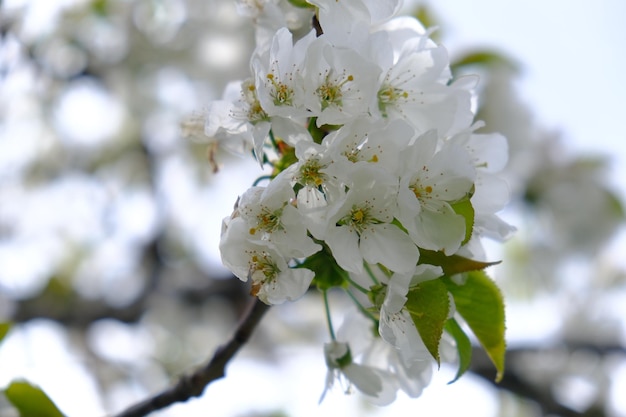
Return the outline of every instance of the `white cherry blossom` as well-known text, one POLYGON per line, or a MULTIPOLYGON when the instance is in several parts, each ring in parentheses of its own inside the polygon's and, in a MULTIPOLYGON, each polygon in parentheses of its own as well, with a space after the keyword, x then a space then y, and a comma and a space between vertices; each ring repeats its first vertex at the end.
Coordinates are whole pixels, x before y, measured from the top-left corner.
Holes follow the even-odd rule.
POLYGON ((252 64, 255 74, 259 101, 263 108, 269 116, 298 117, 307 116, 309 112, 304 106, 304 92, 302 82, 302 66, 310 44, 315 38, 314 30, 293 45, 292 34, 288 29, 283 27, 277 31, 273 38, 269 49, 253 58, 252 64))
POLYGON ((419 257, 418 249, 412 242, 409 236, 397 226, 392 223, 396 213, 397 178, 378 168, 370 165, 362 165, 354 167, 349 176, 354 178, 344 199, 329 208, 327 228, 323 237, 333 254, 338 264, 348 272, 363 273, 363 261, 373 264, 381 263, 393 271, 409 272, 413 270, 419 257))
POLYGON ((319 401, 322 402, 328 390, 332 388, 337 378, 345 387, 346 393, 350 393, 353 385, 372 402, 378 405, 386 405, 395 400, 396 396, 397 386, 390 372, 380 369, 356 363, 353 360, 349 344, 344 342, 333 341, 324 345, 324 353, 326 362, 328 369, 326 380, 325 388, 319 401))
POLYGON ((480 122, 449 139, 450 143, 464 147, 470 156, 472 164, 476 167, 476 178, 474 182, 475 187, 471 200, 475 213, 475 230, 479 232, 479 236, 489 237, 495 239, 504 240, 510 237, 515 230, 515 228, 503 221, 496 213, 503 209, 510 199, 510 187, 506 180, 500 176, 499 172, 503 170, 508 160, 508 144, 506 138, 499 133, 479 134, 473 132, 484 125, 480 122))
POLYGON ((468 153, 461 147, 448 144, 437 150, 438 140, 435 131, 430 131, 416 139, 415 145, 408 148, 403 154, 403 158, 405 174, 401 176, 398 198, 399 213, 398 217, 415 243, 421 248, 433 250, 440 250, 447 254, 454 254, 459 248, 466 235, 466 225, 465 218, 454 211, 450 204, 470 196, 475 176, 475 168, 471 163, 468 153))
POLYGON ((252 281, 251 294, 267 304, 277 304, 298 299, 307 291, 315 273, 307 268, 291 268, 279 250, 270 241, 248 239, 249 229, 247 222, 239 216, 232 219, 226 219, 224 223, 220 249, 223 264, 228 268, 240 279, 245 282, 249 279, 252 281))
MULTIPOLYGON (((351 354, 359 364, 373 368, 382 370, 391 375, 391 380, 387 380, 388 392, 393 388, 402 390, 408 395, 414 398, 419 396, 431 380, 435 362, 425 348, 420 352, 419 359, 406 362, 402 357, 402 351, 392 344, 388 343, 384 338, 379 337, 372 332, 373 322, 358 312, 354 311, 348 313, 337 333, 337 339, 350 341, 351 354)), ((424 346, 421 342, 416 346, 419 351, 420 344, 424 346)))
MULTIPOLYGON (((398 161, 402 152, 408 145, 415 134, 415 130, 403 120, 397 120, 390 123, 380 120, 371 121, 367 118, 360 118, 343 126, 338 130, 330 134, 324 139, 324 143, 327 147, 327 153, 332 156, 334 162, 340 166, 346 163, 356 163, 363 162, 375 164, 391 173, 396 173, 398 169, 398 161)), ((343 169, 335 167, 330 168, 332 172, 343 169)))
POLYGON ((317 125, 332 124, 343 124, 357 117, 367 115, 370 98, 375 91, 381 68, 366 59, 351 48, 334 46, 324 34, 312 42, 308 49, 306 59, 304 64, 303 85, 305 92, 305 107, 311 111, 311 116, 317 117, 317 125))
POLYGON ((263 155, 263 146, 271 128, 269 117, 258 100, 255 84, 250 80, 229 83, 225 91, 223 100, 213 102, 207 112, 205 128, 205 134, 210 137, 216 137, 224 142, 245 143, 244 147, 249 147, 253 149, 256 157, 262 165, 263 155))
POLYGON ((414 19, 396 18, 381 28, 388 29, 389 49, 394 52, 392 60, 387 56, 378 63, 383 67, 378 91, 371 105, 371 111, 381 117, 393 119, 402 118, 415 127, 420 134, 432 129, 436 129, 442 135, 453 134, 468 126, 472 121, 474 116, 471 105, 476 78, 467 76, 450 83, 452 77, 450 72, 448 54, 444 47, 434 44, 420 25, 413 25, 414 19))
POLYGON ((250 239, 266 240, 275 245, 282 255, 288 258, 305 258, 320 250, 321 246, 317 244, 308 236, 303 217, 297 209, 292 205, 295 195, 290 183, 286 178, 282 176, 282 180, 277 178, 266 187, 253 187, 247 190, 241 197, 237 211, 240 216, 248 223, 250 239))

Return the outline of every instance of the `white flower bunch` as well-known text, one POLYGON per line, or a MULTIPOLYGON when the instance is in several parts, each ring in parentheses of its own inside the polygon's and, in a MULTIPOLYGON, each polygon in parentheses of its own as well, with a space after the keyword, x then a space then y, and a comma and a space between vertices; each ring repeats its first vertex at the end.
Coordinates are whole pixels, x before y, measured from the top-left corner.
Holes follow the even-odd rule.
POLYGON ((395 17, 400 0, 313 0, 291 2, 310 9, 314 28, 295 42, 276 1, 243 2, 248 14, 253 14, 261 32, 276 29, 272 37, 259 43, 251 59, 251 78, 228 85, 224 99, 209 106, 204 132, 228 148, 252 150, 260 165, 269 164, 274 168, 267 185, 250 187, 240 198, 232 215, 224 220, 220 246, 223 263, 242 281, 251 281, 251 293, 269 305, 299 299, 312 285, 322 290, 328 312, 327 290, 338 286, 353 299, 364 320, 352 322, 335 335, 328 315, 331 342, 324 347, 329 374, 327 388, 339 376, 381 405, 392 401, 398 388, 416 397, 429 382, 433 363, 440 361, 440 346, 457 346, 460 376, 468 366, 469 341, 454 317, 463 317, 502 373, 504 350, 504 313, 500 293, 481 270, 490 264, 473 260, 483 258, 480 237, 505 238, 512 229, 495 215, 508 200, 506 184, 496 175, 507 161, 507 141, 499 134, 478 134, 472 108, 474 76, 452 80, 447 52, 428 37, 430 33, 413 17, 395 17), (484 328, 474 325, 482 320, 491 323, 484 328), (376 338, 368 328, 374 325, 379 332, 376 338))

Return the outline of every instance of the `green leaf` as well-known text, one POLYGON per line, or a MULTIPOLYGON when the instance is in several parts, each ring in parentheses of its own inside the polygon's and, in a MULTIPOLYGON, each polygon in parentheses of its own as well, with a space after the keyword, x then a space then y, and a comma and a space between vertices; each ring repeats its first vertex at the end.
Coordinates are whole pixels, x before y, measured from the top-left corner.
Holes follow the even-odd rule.
POLYGON ((470 239, 472 235, 474 223, 475 212, 473 207, 469 198, 465 198, 455 203, 452 203, 451 206, 455 213, 460 215, 464 217, 465 221, 466 231, 464 240, 462 241, 462 245, 465 245, 470 239))
POLYGON ((329 250, 325 247, 323 250, 316 253, 306 259, 302 264, 298 265, 299 268, 307 268, 313 271, 315 274, 312 284, 316 286, 323 291, 335 287, 342 287, 346 288, 349 284, 349 278, 346 273, 336 262, 329 250))
POLYGON ((458 284, 448 277, 442 279, 448 290, 453 296, 457 312, 463 317, 497 369, 496 383, 503 378, 506 345, 505 340, 505 315, 504 302, 501 292, 494 282, 482 271, 466 272, 464 283, 458 284))
POLYGON ((7 334, 12 326, 12 323, 8 322, 0 322, 0 343, 4 339, 7 334))
POLYGON ((439 266, 441 266, 446 275, 452 275, 464 272, 481 270, 500 263, 500 261, 492 262, 487 262, 477 261, 457 255, 446 256, 443 252, 428 250, 420 248, 420 258, 418 264, 429 264, 439 266))
POLYGON ((470 367, 472 355, 472 348, 470 340, 458 323, 455 319, 451 318, 446 323, 444 328, 455 340, 459 358, 459 368, 455 377, 449 384, 451 384, 458 380, 470 367))
POLYGON ((448 317, 450 305, 449 304, 448 292, 445 284, 439 279, 420 282, 418 285, 409 289, 405 306, 411 317, 425 345, 438 364, 440 364, 439 345, 443 332, 444 325, 448 317))
POLYGON ((325 136, 326 136, 326 132, 320 127, 318 127, 316 123, 317 117, 313 117, 309 119, 308 129, 307 129, 313 139, 315 143, 320 144, 325 136))
POLYGON ((19 412, 21 417, 65 417, 48 396, 39 388, 25 381, 13 381, 5 391, 5 395, 10 402, 19 412))

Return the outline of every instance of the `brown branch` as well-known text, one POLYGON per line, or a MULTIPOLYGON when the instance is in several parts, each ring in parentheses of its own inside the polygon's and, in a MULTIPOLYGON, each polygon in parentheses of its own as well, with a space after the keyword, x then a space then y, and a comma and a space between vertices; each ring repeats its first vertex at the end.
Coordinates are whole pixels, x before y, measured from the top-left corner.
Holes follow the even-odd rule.
POLYGON ((247 341, 267 310, 269 306, 255 298, 244 317, 240 322, 232 338, 225 344, 218 348, 209 362, 191 374, 181 377, 175 385, 154 396, 132 406, 114 417, 142 417, 178 402, 184 402, 193 397, 199 397, 210 383, 225 376, 225 367, 232 358, 247 341))

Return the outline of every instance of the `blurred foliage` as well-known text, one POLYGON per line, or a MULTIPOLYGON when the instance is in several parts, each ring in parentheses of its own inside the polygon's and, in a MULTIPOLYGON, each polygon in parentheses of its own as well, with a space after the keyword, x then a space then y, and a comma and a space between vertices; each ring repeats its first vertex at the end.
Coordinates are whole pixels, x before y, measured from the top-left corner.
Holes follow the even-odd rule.
POLYGON ((25 381, 14 381, 5 389, 4 394, 19 412, 20 417, 64 417, 49 397, 39 388, 25 381))

